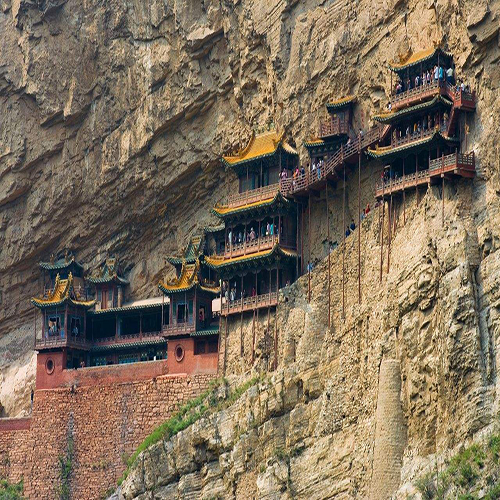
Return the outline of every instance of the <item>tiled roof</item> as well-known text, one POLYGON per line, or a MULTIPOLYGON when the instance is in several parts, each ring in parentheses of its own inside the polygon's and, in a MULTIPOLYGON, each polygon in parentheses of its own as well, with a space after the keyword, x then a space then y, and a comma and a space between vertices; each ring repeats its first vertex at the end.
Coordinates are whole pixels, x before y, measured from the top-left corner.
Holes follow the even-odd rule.
POLYGON ((67 253, 66 255, 55 260, 50 262, 40 262, 39 264, 42 269, 49 270, 60 270, 64 269, 68 267, 74 263, 79 268, 83 269, 82 265, 76 261, 74 255, 71 253, 67 253))
POLYGON ((277 244, 271 249, 250 254, 227 259, 215 257, 205 257, 205 263, 210 267, 214 269, 218 269, 236 264, 257 260, 263 258, 270 257, 274 255, 280 255, 288 257, 296 257, 296 252, 294 251, 285 249, 278 244, 277 244))
POLYGON ((166 345, 166 340, 162 338, 147 338, 135 342, 121 343, 115 343, 104 345, 95 344, 91 347, 91 351, 96 352, 115 350, 127 349, 140 347, 152 345, 166 345))
POLYGON ((284 140, 284 134, 278 135, 277 131, 273 131, 257 135, 253 134, 248 144, 243 150, 239 151, 237 155, 233 156, 223 156, 223 160, 227 165, 232 166, 260 158, 274 155, 281 146, 287 153, 298 156, 298 152, 284 140))
POLYGON ((303 143, 306 148, 309 147, 315 147, 323 145, 325 145, 325 141, 324 141, 320 139, 309 139, 303 142, 303 143))
POLYGON ((193 264, 199 256, 202 250, 203 242, 203 236, 195 236, 190 238, 188 245, 184 249, 182 253, 181 257, 169 256, 166 260, 170 263, 174 265, 181 265, 184 261, 190 264, 193 264))
POLYGON ((270 207, 276 204, 290 206, 291 202, 287 199, 278 191, 274 196, 265 200, 261 200, 234 208, 229 206, 224 206, 216 205, 211 211, 217 216, 223 218, 224 216, 238 214, 243 212, 247 212, 257 208, 266 207, 270 207))
POLYGON ((447 141, 455 141, 458 139, 448 137, 444 135, 441 132, 437 131, 433 134, 423 139, 404 144, 395 148, 391 147, 383 147, 373 150, 368 148, 367 152, 368 156, 375 158, 384 158, 396 155, 402 151, 415 148, 416 147, 427 144, 433 141, 433 140, 441 138, 447 141))
POLYGON ((104 263, 99 271, 87 279, 90 283, 97 284, 102 284, 109 283, 113 282, 122 285, 128 285, 129 282, 117 274, 118 270, 118 264, 115 258, 108 258, 104 263))
MULTIPOLYGON (((163 297, 157 297, 153 299, 146 299, 140 300, 126 304, 120 307, 116 307, 97 310, 93 310, 89 311, 89 315, 103 315, 107 313, 117 313, 130 311, 139 310, 149 309, 161 307, 163 302, 163 297)), ((169 303, 167 298, 164 303, 167 307, 169 303)))
POLYGON ((357 97, 353 95, 349 95, 335 100, 327 103, 326 106, 329 111, 335 109, 339 109, 355 101, 357 97))
POLYGON ((197 285, 201 290, 216 294, 220 292, 220 287, 212 287, 204 285, 199 282, 199 277, 200 263, 197 258, 194 264, 183 263, 179 277, 168 281, 166 283, 160 282, 159 287, 164 293, 168 294, 188 291, 197 285))
POLYGON ((89 308, 93 306, 95 302, 94 300, 87 301, 81 300, 76 295, 73 288, 73 275, 70 273, 67 279, 60 279, 59 273, 56 278, 53 290, 49 293, 47 297, 37 298, 35 297, 31 299, 32 304, 39 308, 54 307, 67 303, 77 306, 80 306, 85 308, 89 308))
POLYGON ((426 102, 422 103, 394 112, 383 113, 374 116, 373 119, 382 123, 391 123, 395 119, 407 115, 411 114, 417 111, 432 108, 435 104, 440 103, 444 104, 448 106, 452 106, 453 104, 450 100, 439 95, 436 95, 433 99, 426 102))
POLYGON ((394 62, 389 64, 390 69, 398 72, 424 62, 433 58, 439 52, 447 57, 452 57, 451 54, 445 52, 441 49, 432 47, 415 53, 414 53, 405 58, 399 62, 394 62))
POLYGON ((191 333, 190 336, 193 337, 210 336, 219 334, 219 328, 217 325, 216 327, 212 327, 202 330, 197 330, 191 333))

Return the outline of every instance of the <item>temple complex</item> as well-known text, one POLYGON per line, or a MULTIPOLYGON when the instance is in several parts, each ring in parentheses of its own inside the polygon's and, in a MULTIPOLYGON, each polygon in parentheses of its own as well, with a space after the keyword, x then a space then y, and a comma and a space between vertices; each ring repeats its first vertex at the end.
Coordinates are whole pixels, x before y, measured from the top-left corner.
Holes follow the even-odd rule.
POLYGON ((367 152, 369 156, 384 162, 385 169, 381 179, 376 188, 376 198, 381 199, 386 195, 400 194, 404 197, 406 188, 415 187, 418 196, 418 186, 430 184, 450 178, 457 177, 472 178, 475 172, 475 160, 473 152, 462 152, 462 138, 465 138, 465 149, 467 149, 467 113, 475 111, 475 94, 464 85, 455 80, 452 55, 437 48, 417 53, 390 66, 392 73, 396 75, 397 81, 396 87, 391 89, 391 98, 388 111, 373 117, 376 121, 390 127, 390 132, 384 142, 367 152))
POLYGON ((203 237, 198 237, 191 239, 181 258, 171 257, 167 259, 177 269, 177 276, 173 279, 159 284, 159 289, 169 298, 168 313, 168 320, 162 324, 162 334, 168 343, 167 367, 169 373, 216 373, 218 357, 219 318, 215 310, 213 303, 220 293, 220 288, 216 280, 210 278, 216 275, 204 264, 204 256, 201 252, 203 245, 203 237))
POLYGON ((252 138, 247 146, 235 156, 223 156, 223 163, 237 173, 239 182, 239 193, 229 196, 227 202, 214 207, 213 212, 224 224, 224 232, 219 232, 216 253, 205 258, 206 265, 221 277, 225 303, 220 311, 223 316, 274 306, 277 302, 277 293, 280 287, 297 279, 299 266, 297 220, 297 206, 281 192, 280 179, 291 177, 293 171, 298 165, 298 153, 282 136, 273 131, 252 138))

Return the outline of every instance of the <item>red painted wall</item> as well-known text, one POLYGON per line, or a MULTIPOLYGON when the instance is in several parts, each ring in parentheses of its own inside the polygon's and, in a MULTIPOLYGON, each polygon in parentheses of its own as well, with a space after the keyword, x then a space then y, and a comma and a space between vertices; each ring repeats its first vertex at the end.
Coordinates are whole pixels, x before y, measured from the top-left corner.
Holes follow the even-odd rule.
POLYGON ((217 374, 218 353, 209 353, 194 355, 194 338, 185 338, 183 339, 169 339, 167 350, 167 361, 168 373, 173 374, 183 373, 195 375, 196 374, 217 374), (178 346, 182 347, 184 354, 181 360, 176 355, 176 350, 178 346))
POLYGON ((63 352, 39 352, 37 358, 36 390, 49 389, 79 386, 92 386, 113 384, 138 381, 152 379, 159 376, 166 375, 168 371, 166 360, 142 362, 129 364, 123 364, 75 369, 68 369, 64 368, 66 364, 65 356, 63 352), (46 364, 48 359, 52 360, 54 364, 54 369, 52 373, 48 373, 46 364))

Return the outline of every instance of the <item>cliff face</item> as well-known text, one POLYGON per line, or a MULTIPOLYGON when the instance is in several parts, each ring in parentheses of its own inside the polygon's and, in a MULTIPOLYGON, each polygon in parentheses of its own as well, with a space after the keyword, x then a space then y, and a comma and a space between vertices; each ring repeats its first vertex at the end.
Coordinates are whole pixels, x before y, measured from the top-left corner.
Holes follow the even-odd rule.
MULTIPOLYGON (((325 328, 325 282, 318 269, 312 305, 305 305, 303 281, 294 288, 298 293, 280 311, 280 349, 280 362, 293 365, 279 377, 301 387, 295 402, 279 411, 280 418, 290 418, 297 407, 297 442, 305 439, 317 466, 302 465, 292 473, 328 482, 331 491, 380 495, 395 488, 402 465, 402 482, 426 456, 450 448, 489 423, 497 410, 498 263, 499 127, 499 2, 441 0, 332 2, 324 1, 249 0, 189 2, 39 1, 1 0, 0 9, 0 321, 2 376, 2 402, 11 416, 19 411, 27 393, 3 397, 3 388, 13 384, 13 364, 29 366, 33 319, 28 299, 41 288, 36 262, 64 248, 71 248, 87 266, 95 266, 109 253, 115 253, 129 273, 134 296, 154 295, 157 280, 168 270, 163 257, 179 249, 193 230, 209 223, 209 208, 224 195, 228 183, 218 162, 219 155, 244 143, 253 129, 273 122, 293 135, 298 145, 316 129, 326 99, 354 92, 358 97, 354 127, 368 128, 371 114, 385 105, 390 76, 386 64, 400 53, 442 42, 454 54, 458 72, 478 93, 478 110, 469 124, 468 146, 477 152, 480 174, 472 185, 447 186, 445 224, 441 225, 439 191, 431 190, 393 242, 389 274, 378 284, 377 222, 374 214, 363 236, 363 304, 356 305, 356 264, 354 241, 350 253, 347 321, 338 319, 341 296, 336 295, 333 328, 325 328), (377 468, 371 457, 390 457, 393 474, 377 468)), ((248 480, 267 489, 267 466, 248 480)), ((338 295, 340 270, 338 256, 332 266, 332 279, 338 295)), ((321 496, 312 482, 301 486, 302 495, 321 496)), ((262 425, 282 425, 271 412, 262 425)), ((286 473, 277 490, 290 488, 286 473)), ((25 380, 32 380, 33 372, 27 368, 25 380)))

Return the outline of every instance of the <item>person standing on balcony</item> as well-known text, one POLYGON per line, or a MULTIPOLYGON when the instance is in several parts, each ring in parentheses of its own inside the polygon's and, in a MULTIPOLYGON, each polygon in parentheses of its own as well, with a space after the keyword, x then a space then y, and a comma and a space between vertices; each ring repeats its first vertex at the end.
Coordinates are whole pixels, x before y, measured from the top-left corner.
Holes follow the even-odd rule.
POLYGON ((254 241, 256 238, 256 234, 253 227, 252 226, 250 233, 250 241, 254 241))
POLYGON ((270 224, 268 221, 266 228, 266 236, 269 236, 271 233, 271 229, 270 224))
POLYGON ((254 297, 256 296, 256 291, 255 287, 252 287, 251 296, 254 297))
POLYGON ((453 68, 450 66, 446 71, 446 78, 448 83, 453 84, 453 79, 454 81, 453 74, 453 68))
POLYGON ((302 164, 300 173, 302 178, 305 176, 305 169, 303 165, 302 164))

